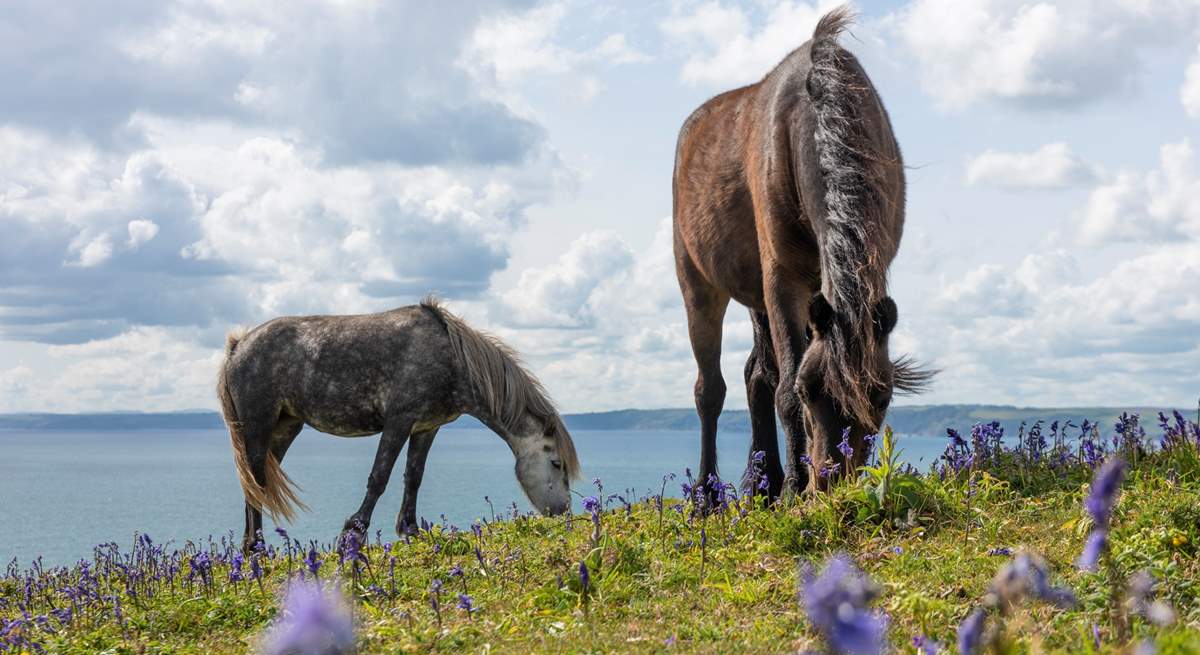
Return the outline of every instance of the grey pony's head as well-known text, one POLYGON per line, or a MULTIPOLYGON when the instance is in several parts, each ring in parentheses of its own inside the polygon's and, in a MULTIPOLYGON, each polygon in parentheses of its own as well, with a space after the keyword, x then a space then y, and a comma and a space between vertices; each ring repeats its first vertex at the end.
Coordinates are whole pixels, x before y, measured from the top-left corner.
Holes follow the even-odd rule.
POLYGON ((426 299, 421 305, 437 314, 445 324, 460 365, 486 417, 486 423, 507 442, 516 459, 516 476, 527 496, 539 512, 552 515, 566 512, 570 507, 570 481, 579 477, 580 466, 573 442, 557 411, 539 381, 523 367, 516 353, 498 338, 473 328, 444 308, 434 299, 426 299))

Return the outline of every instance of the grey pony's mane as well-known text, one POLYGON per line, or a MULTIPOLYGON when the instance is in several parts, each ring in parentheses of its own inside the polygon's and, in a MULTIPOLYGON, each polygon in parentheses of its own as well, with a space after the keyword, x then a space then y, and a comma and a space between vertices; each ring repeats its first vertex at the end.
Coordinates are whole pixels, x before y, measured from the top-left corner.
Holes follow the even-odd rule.
POLYGON ((517 354, 499 338, 476 329, 442 306, 440 299, 430 296, 421 301, 421 306, 437 315, 446 327, 454 353, 470 384, 493 418, 504 428, 512 432, 519 430, 523 417, 528 413, 544 423, 548 433, 554 437, 564 470, 571 479, 579 477, 580 467, 573 442, 558 412, 541 384, 521 363, 517 354))
POLYGON ((860 108, 875 101, 868 82, 858 73, 851 54, 838 45, 838 38, 853 20, 853 12, 845 6, 825 14, 814 31, 811 48, 811 68, 806 85, 815 116, 814 140, 824 181, 825 229, 822 247, 823 292, 835 310, 829 336, 830 356, 825 361, 825 388, 849 410, 865 420, 871 411, 866 389, 877 383, 871 362, 878 345, 874 327, 874 305, 886 295, 886 267, 897 246, 883 226, 886 222, 886 196, 880 180, 872 171, 872 164, 880 161, 871 148, 860 117, 860 108))

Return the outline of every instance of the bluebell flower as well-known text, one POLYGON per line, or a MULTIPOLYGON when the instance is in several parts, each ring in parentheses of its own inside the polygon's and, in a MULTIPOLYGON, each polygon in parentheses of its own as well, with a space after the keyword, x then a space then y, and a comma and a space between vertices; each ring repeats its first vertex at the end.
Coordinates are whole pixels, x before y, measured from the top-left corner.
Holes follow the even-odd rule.
POLYGON ((469 614, 477 610, 476 609, 473 604, 473 598, 466 594, 461 593, 457 595, 457 607, 465 611, 469 614))
POLYGON ((1057 587, 1049 584, 1049 575, 1045 561, 1038 555, 1027 552, 1020 552, 996 574, 989 589, 990 600, 1005 610, 1025 599, 1038 600, 1064 608, 1073 608, 1077 602, 1074 593, 1066 587, 1057 587))
POLYGON ((1125 463, 1123 459, 1114 457, 1105 463, 1094 477, 1089 494, 1084 503, 1085 508, 1092 517, 1097 528, 1108 529, 1112 511, 1115 505, 1124 476, 1125 468, 1125 463))
POLYGON ((587 496, 581 500, 584 510, 594 514, 598 513, 601 509, 601 503, 598 497, 592 496, 587 496))
POLYGON ((281 616, 266 633, 262 650, 265 655, 340 655, 355 652, 355 636, 351 615, 343 600, 335 593, 324 590, 318 581, 297 581, 288 585, 282 604, 281 616))
POLYGON ((1141 617, 1152 624, 1161 627, 1169 626, 1175 622, 1175 612, 1171 605, 1163 601, 1155 599, 1156 582, 1150 571, 1142 570, 1131 576, 1127 583, 1126 599, 1124 605, 1127 613, 1141 617))
POLYGON ((940 650, 940 644, 923 635, 913 636, 912 642, 913 647, 919 655, 936 655, 940 650))
POLYGON ((848 439, 851 431, 849 427, 843 429, 841 441, 837 446, 840 453, 848 460, 852 457, 854 451, 849 443, 848 439))
POLYGON ((1084 507, 1093 519, 1094 527, 1077 562, 1080 569, 1087 570, 1095 570, 1099 560, 1107 547, 1112 512, 1117 500, 1124 476, 1125 466, 1124 460, 1117 456, 1107 461, 1095 474, 1088 497, 1084 501, 1084 507))
POLYGON ((884 651, 886 646, 887 616, 881 612, 870 610, 867 605, 878 595, 878 589, 846 555, 840 553, 828 560, 818 576, 810 565, 805 565, 801 573, 803 607, 809 621, 835 652, 856 655, 875 655, 884 651))
POLYGON ((316 550, 315 546, 310 546, 310 549, 303 561, 308 570, 311 572, 314 577, 317 577, 322 563, 316 550))
POLYGON ((579 567, 580 578, 582 593, 586 598, 590 585, 590 574, 587 566, 585 562, 581 560, 579 567))
POLYGON ((980 608, 976 608, 968 616, 960 625, 957 631, 957 644, 960 655, 975 655, 982 652, 984 632, 986 625, 986 611, 980 608))
POLYGON ((1096 570, 1100 558, 1107 546, 1107 531, 1098 529, 1092 531, 1087 538, 1083 549, 1076 563, 1079 569, 1087 571, 1092 571, 1096 570))

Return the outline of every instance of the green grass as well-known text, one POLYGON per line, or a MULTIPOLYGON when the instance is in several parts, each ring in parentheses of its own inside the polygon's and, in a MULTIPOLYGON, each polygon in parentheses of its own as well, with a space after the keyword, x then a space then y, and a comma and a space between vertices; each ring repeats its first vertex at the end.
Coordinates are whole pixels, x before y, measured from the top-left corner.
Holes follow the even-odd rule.
MULTIPOLYGON (((482 536, 436 528, 385 553, 378 545, 369 549, 370 567, 354 582, 343 572, 343 588, 353 596, 361 652, 795 652, 822 647, 797 604, 798 565, 844 550, 883 588, 878 606, 889 614, 892 650, 912 653, 912 637, 922 634, 952 649, 957 625, 980 600, 994 574, 1009 558, 988 554, 997 547, 1037 550, 1049 561, 1055 582, 1074 588, 1081 605, 1072 611, 1031 604, 1008 622, 1014 652, 1126 652, 1129 644, 1116 644, 1105 573, 1080 573, 1073 565, 1090 527, 1081 506, 1090 475, 1088 471, 1018 471, 1001 468, 945 480, 884 470, 838 486, 832 493, 779 508, 752 507, 741 517, 736 509, 705 518, 674 510, 670 498, 661 516, 652 500, 634 504, 629 512, 616 501, 603 514, 599 541, 593 545, 591 517, 517 519, 485 526, 482 536), (440 627, 430 606, 430 583, 436 577, 444 581, 440 627), (454 606, 454 596, 465 589, 479 609, 472 617, 454 606), (579 562, 592 569, 589 593, 581 592, 579 562), (390 594, 389 556, 395 556, 395 597, 390 594), (1098 651, 1091 644, 1094 623, 1105 645, 1098 651), (447 576, 455 564, 466 572, 462 579, 447 576), (886 473, 889 487, 881 492, 878 484, 886 473), (384 590, 382 596, 368 591, 373 583, 384 590), (701 549, 701 528, 708 538, 701 549)), ((277 589, 301 563, 280 556, 268 562, 262 588, 254 582, 228 583, 225 566, 216 566, 213 589, 180 583, 160 589, 152 599, 122 601, 123 626, 106 614, 81 617, 57 635, 40 636, 48 653, 239 653, 251 650, 276 613, 277 589)), ((1133 639, 1154 638, 1161 653, 1200 653, 1200 471, 1194 449, 1143 457, 1129 471, 1113 523, 1112 560, 1124 576, 1147 567, 1161 580, 1159 596, 1173 603, 1179 618, 1174 627, 1159 629, 1134 621, 1133 639)), ((0 596, 11 607, 24 592, 10 579, 0 582, 0 596)), ((321 572, 324 579, 337 574, 337 555, 327 554, 321 572)), ((14 616, 0 602, 0 618, 14 616)))

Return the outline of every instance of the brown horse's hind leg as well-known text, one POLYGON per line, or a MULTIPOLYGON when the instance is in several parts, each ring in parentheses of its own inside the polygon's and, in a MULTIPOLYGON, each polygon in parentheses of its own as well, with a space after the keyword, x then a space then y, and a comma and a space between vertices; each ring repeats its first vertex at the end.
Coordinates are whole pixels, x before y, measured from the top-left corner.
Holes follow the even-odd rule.
POLYGON ((437 431, 436 429, 413 433, 409 441, 405 473, 405 484, 401 510, 397 517, 396 530, 398 535, 415 534, 417 530, 416 515, 416 506, 418 491, 421 484, 427 457, 437 431))
MULTIPOLYGON (((777 435, 774 397, 778 381, 778 376, 767 316, 764 312, 749 311, 754 332, 754 344, 745 369, 745 380, 752 435, 748 466, 753 470, 755 453, 764 452, 763 461, 758 467, 767 479, 767 490, 752 488, 749 492, 768 496, 772 501, 778 498, 782 490, 784 478, 777 435)), ((756 485, 760 481, 752 480, 756 485)))
POLYGON ((715 496, 715 491, 708 485, 709 477, 717 473, 717 450, 716 443, 718 419, 725 399, 726 387, 721 371, 720 362, 723 320, 730 297, 708 283, 686 259, 677 265, 688 323, 689 336, 698 370, 694 391, 695 401, 701 424, 701 453, 698 481, 705 486, 710 502, 715 496))
MULTIPOLYGON (((285 415, 279 419, 271 433, 269 444, 269 451, 281 463, 287 451, 291 444, 302 429, 304 424, 301 420, 285 415)), ((257 508, 246 502, 245 508, 246 522, 243 544, 243 550, 248 553, 252 551, 258 541, 264 541, 262 530, 262 512, 257 508)), ((261 485, 265 477, 265 467, 260 464, 253 467, 255 477, 261 485)))

